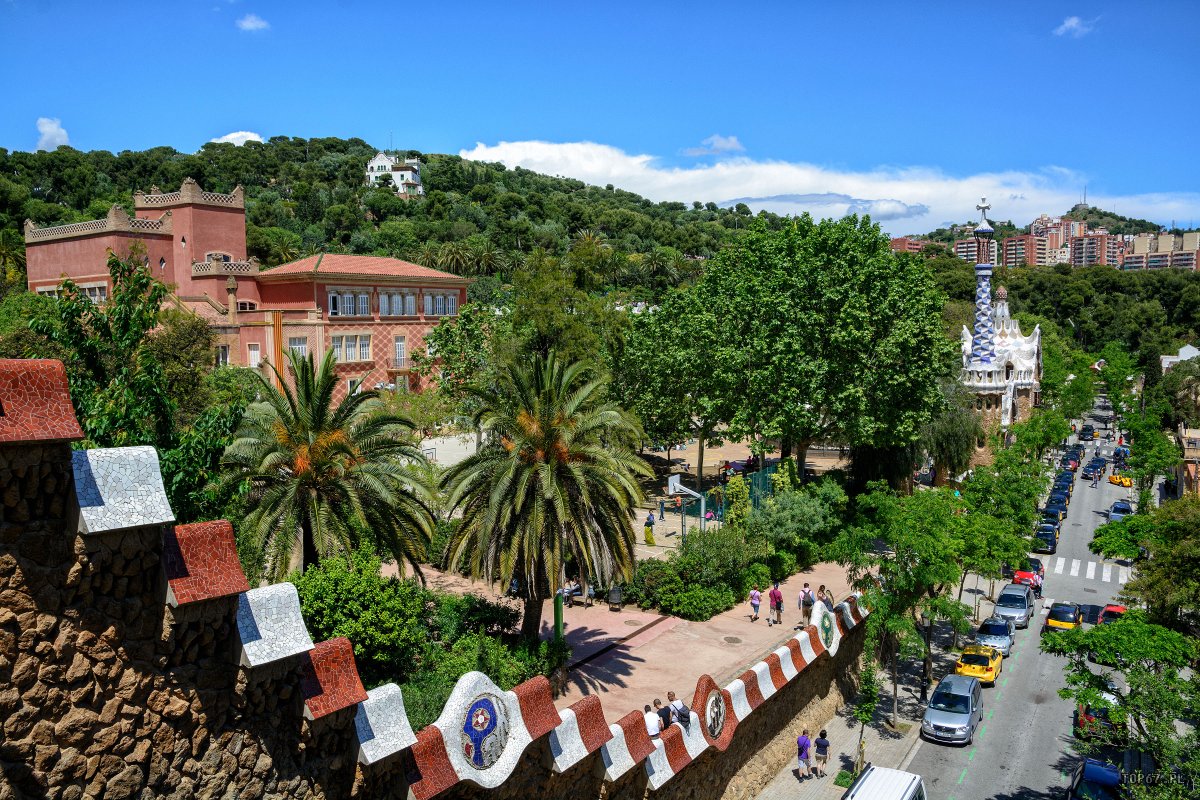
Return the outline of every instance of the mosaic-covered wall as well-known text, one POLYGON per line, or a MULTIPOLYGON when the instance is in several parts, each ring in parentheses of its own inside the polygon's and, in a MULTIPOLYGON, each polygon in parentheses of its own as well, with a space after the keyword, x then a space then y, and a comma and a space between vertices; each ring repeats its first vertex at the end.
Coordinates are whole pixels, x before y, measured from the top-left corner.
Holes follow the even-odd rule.
POLYGON ((348 639, 313 642, 302 621, 296 588, 286 583, 250 589, 236 557, 232 527, 223 521, 174 526, 153 448, 122 448, 71 452, 70 442, 80 439, 60 363, 0 361, 0 442, 0 797, 416 797, 550 798, 555 797, 748 797, 791 756, 790 727, 815 702, 836 705, 857 660, 863 612, 853 597, 828 613, 820 604, 811 625, 725 686, 699 675, 687 725, 674 724, 654 741, 647 736, 640 710, 610 722, 593 696, 559 712, 543 677, 504 692, 480 672, 463 675, 437 722, 417 733, 410 728, 400 687, 388 685, 364 691, 348 639), (54 419, 39 425, 45 409, 55 409, 54 419))

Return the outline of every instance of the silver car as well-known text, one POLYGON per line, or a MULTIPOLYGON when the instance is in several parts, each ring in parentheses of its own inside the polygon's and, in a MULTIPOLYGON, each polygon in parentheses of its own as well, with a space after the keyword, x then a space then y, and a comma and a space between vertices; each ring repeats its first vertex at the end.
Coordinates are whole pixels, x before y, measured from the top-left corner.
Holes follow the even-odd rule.
POLYGON ((1027 628, 1033 615, 1035 604, 1034 596, 1030 587, 1020 584, 1010 583, 1003 588, 997 597, 992 615, 1010 620, 1016 628, 1027 628))
POLYGON ((944 677, 938 685, 930 699, 921 724, 921 736, 938 741, 971 745, 975 731, 982 720, 982 694, 981 685, 977 678, 952 674, 944 677))
POLYGON ((975 643, 995 648, 1005 657, 1009 656, 1014 642, 1014 626, 1012 621, 1002 617, 994 616, 982 622, 975 636, 975 643))

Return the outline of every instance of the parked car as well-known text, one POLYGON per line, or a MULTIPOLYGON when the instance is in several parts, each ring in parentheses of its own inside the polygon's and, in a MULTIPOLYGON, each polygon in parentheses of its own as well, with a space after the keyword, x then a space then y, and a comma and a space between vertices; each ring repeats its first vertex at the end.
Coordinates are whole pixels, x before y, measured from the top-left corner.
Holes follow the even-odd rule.
POLYGON ((1103 691, 1101 695, 1106 705, 1089 706, 1083 703, 1078 703, 1075 718, 1074 733, 1077 738, 1085 739, 1114 730, 1114 724, 1109 718, 1109 708, 1117 705, 1117 699, 1115 695, 1103 691))
POLYGON ((1028 558, 1029 566, 1029 571, 1034 572, 1043 578, 1045 577, 1045 568, 1040 559, 1032 558, 1028 558))
POLYGON ((1128 610, 1125 606, 1113 604, 1107 604, 1099 613, 1097 620, 1097 624, 1109 624, 1118 620, 1128 610))
POLYGON ((1079 461, 1069 456, 1064 456, 1059 463, 1061 469, 1067 470, 1074 472, 1079 468, 1079 461))
POLYGON ((1081 606, 1077 603, 1067 602, 1056 602, 1051 606, 1042 632, 1050 630, 1071 630, 1082 625, 1083 615, 1081 606))
POLYGON ((1043 514, 1040 518, 1038 527, 1047 526, 1055 528, 1056 535, 1060 533, 1061 529, 1061 520, 1056 517, 1056 515, 1049 515, 1043 514))
POLYGON ((1066 800, 1120 800, 1121 771, 1115 766, 1092 758, 1085 758, 1076 768, 1065 791, 1066 800))
POLYGON ((1070 493, 1064 490, 1053 489, 1048 498, 1049 503, 1068 507, 1070 503, 1070 493))
POLYGON ((1084 479, 1089 479, 1097 478, 1103 475, 1104 471, 1104 466, 1098 463, 1093 460, 1087 463, 1082 470, 1081 474, 1084 479))
POLYGON ((996 599, 993 615, 1010 620, 1016 628, 1027 628, 1033 615, 1035 604, 1035 599, 1031 588, 1023 585, 1010 583, 1001 590, 996 599))
POLYGON ((1133 513, 1132 504, 1127 500, 1117 500, 1111 506, 1108 513, 1108 521, 1113 522, 1117 521, 1133 513))
POLYGON ((1068 470, 1063 470, 1056 475, 1056 481, 1061 480, 1069 480, 1072 486, 1075 484, 1076 474, 1068 470))
POLYGON ((1125 474, 1114 470, 1114 472, 1109 476, 1108 481, 1112 484, 1128 488, 1132 488, 1132 478, 1125 474))
POLYGON ((975 635, 975 641, 979 644, 994 648, 1006 657, 1011 653, 1011 649, 1015 641, 1014 628, 1012 620, 1002 617, 994 616, 982 621, 975 635))
POLYGON ((1056 515, 1060 521, 1067 516, 1067 508, 1065 504, 1053 502, 1047 502, 1043 509, 1043 515, 1053 516, 1056 515))
POLYGON ((1051 535, 1054 536, 1056 541, 1060 538, 1061 532, 1061 526, 1059 526, 1044 523, 1039 525, 1035 532, 1035 536, 1051 535))
POLYGON ((941 680, 931 696, 922 720, 921 734, 929 740, 970 745, 975 732, 982 719, 982 692, 979 680, 973 677, 950 674, 941 680))
POLYGON ((874 766, 868 763, 846 792, 842 796, 842 800, 924 800, 927 796, 923 780, 919 775, 895 769, 874 766))
POLYGON ((978 644, 967 646, 956 662, 954 674, 977 678, 981 683, 994 685, 1002 669, 1002 662, 1003 656, 997 648, 978 644))
POLYGON ((1094 439, 1096 431, 1093 425, 1083 425, 1080 431, 1079 438, 1082 441, 1094 439))
POLYGON ((1074 484, 1073 475, 1075 474, 1067 472, 1056 477, 1052 485, 1052 490, 1061 489, 1069 492, 1073 492, 1074 484))
POLYGON ((1040 528, 1034 538, 1033 552, 1044 554, 1055 554, 1057 551, 1058 538, 1051 533, 1044 533, 1040 528))

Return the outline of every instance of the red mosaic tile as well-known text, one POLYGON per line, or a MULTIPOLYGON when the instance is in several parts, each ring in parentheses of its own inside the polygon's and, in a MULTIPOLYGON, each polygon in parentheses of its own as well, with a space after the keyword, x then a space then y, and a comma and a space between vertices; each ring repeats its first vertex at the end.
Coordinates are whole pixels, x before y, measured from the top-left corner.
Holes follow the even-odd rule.
POLYGON ((597 695, 588 695, 569 707, 575 714, 580 737, 588 753, 593 753, 606 743, 612 738, 612 734, 604 715, 601 701, 597 695))
POLYGON ((765 660, 772 682, 776 690, 783 688, 787 683, 787 679, 782 669, 780 658, 776 653, 770 653, 765 660))
POLYGON ((313 650, 304 653, 301 668, 301 687, 305 702, 305 716, 310 719, 316 719, 366 700, 367 696, 356 668, 352 644, 347 638, 341 637, 316 644, 313 650))
POLYGON ((532 740, 536 740, 545 735, 562 723, 561 717, 554 705, 551 687, 546 677, 539 675, 517 686, 512 690, 517 697, 523 720, 532 740))
POLYGON ((409 776, 409 791, 416 800, 428 800, 459 783, 460 779, 449 759, 445 742, 441 732, 436 726, 430 725, 417 733, 417 742, 411 747, 417 773, 409 776))
POLYGON ((730 693, 717 685, 710 675, 704 673, 698 680, 691 705, 691 709, 701 721, 703 734, 708 743, 722 752, 728 748, 738 724, 738 720, 734 712, 730 693), (718 735, 713 736, 710 724, 714 724, 713 709, 709 709, 709 699, 713 692, 717 692, 723 705, 723 718, 720 723, 718 735))
POLYGON ((823 653, 827 651, 821 639, 819 631, 814 624, 804 628, 814 652, 814 657, 818 657, 823 653))
POLYGON ((746 670, 739 678, 745 686, 746 699, 748 704, 752 710, 756 709, 765 701, 759 686, 757 674, 752 670, 746 670))
POLYGON ((807 664, 802 652, 799 642, 793 638, 787 641, 784 645, 788 648, 793 666, 798 673, 802 671, 807 664))
POLYGON ((175 606, 242 593, 250 588, 237 556, 233 528, 227 520, 178 525, 165 531, 163 537, 163 563, 168 582, 168 604, 175 606))
POLYGON ((71 402, 65 368, 58 360, 0 359, 0 443, 45 442, 80 441, 84 437, 71 402))
POLYGON ((626 746, 632 760, 635 765, 644 761, 655 749, 646 728, 646 723, 643 713, 638 711, 632 711, 619 719, 616 724, 622 729, 625 739, 626 746))
POLYGON ((692 758, 688 752, 683 737, 683 732, 678 724, 673 724, 661 733, 660 737, 666 757, 672 771, 677 774, 691 763, 692 758))

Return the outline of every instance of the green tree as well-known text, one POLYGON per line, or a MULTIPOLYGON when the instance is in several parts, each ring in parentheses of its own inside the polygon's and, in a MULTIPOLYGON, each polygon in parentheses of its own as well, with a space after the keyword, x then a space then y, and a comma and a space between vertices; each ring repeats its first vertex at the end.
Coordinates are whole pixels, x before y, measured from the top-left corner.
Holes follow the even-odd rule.
POLYGON ((418 574, 432 530, 432 517, 427 504, 428 487, 419 484, 419 474, 404 465, 424 460, 420 450, 411 443, 411 422, 379 411, 379 394, 373 390, 358 391, 334 403, 337 380, 331 351, 316 366, 312 355, 304 356, 288 351, 288 367, 294 386, 272 365, 278 386, 256 373, 263 401, 247 411, 236 439, 228 447, 222 460, 222 489, 243 484, 250 490, 250 511, 241 524, 255 536, 267 556, 271 577, 278 579, 288 572, 296 546, 300 546, 302 570, 333 554, 350 551, 365 543, 394 558, 402 567, 406 560, 418 574))
POLYGON ((187 426, 210 405, 211 399, 204 379, 214 370, 216 335, 206 320, 192 313, 168 308, 159 313, 159 326, 148 336, 147 345, 152 356, 162 368, 168 394, 176 403, 175 425, 177 429, 187 426))
POLYGON ((69 279, 62 281, 59 299, 30 321, 31 328, 62 348, 74 403, 88 443, 92 446, 109 447, 145 444, 169 446, 173 437, 175 403, 169 394, 166 377, 149 344, 150 333, 158 323, 160 309, 168 291, 134 256, 124 260, 110 252, 107 264, 113 292, 106 303, 95 303, 69 279))
POLYGON ((972 396, 958 383, 946 381, 942 383, 942 399, 930 419, 922 429, 920 445, 933 462, 936 472, 937 484, 942 485, 966 471, 976 450, 977 441, 984 435, 979 415, 971 409, 972 396))
MULTIPOLYGON (((1200 501, 1200 497, 1190 494, 1178 500, 1167 502, 1149 514, 1151 524, 1122 522, 1125 529, 1132 537, 1131 545, 1147 548, 1146 558, 1140 561, 1134 576, 1125 586, 1122 595, 1134 604, 1144 604, 1152 622, 1181 630, 1200 630, 1200 501)), ((1114 555, 1122 551, 1110 543, 1107 536, 1099 541, 1105 549, 1112 548, 1114 555)))
POLYGON ((515 577, 521 584, 525 602, 521 631, 525 637, 536 637, 540 631, 543 602, 561 588, 568 556, 579 567, 581 579, 604 584, 632 577, 634 542, 631 515, 643 496, 637 478, 651 475, 644 462, 627 447, 637 435, 636 424, 628 414, 604 398, 607 382, 602 378, 587 379, 583 363, 564 364, 554 355, 535 356, 507 365, 495 388, 471 387, 479 401, 474 420, 489 438, 477 453, 444 473, 442 484, 451 508, 462 511, 462 522, 449 543, 447 561, 454 567, 468 567, 473 575, 508 585, 515 577))

